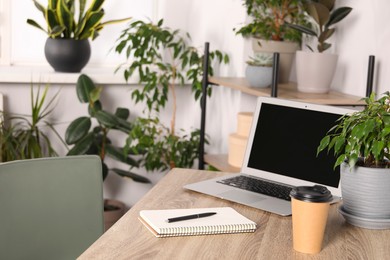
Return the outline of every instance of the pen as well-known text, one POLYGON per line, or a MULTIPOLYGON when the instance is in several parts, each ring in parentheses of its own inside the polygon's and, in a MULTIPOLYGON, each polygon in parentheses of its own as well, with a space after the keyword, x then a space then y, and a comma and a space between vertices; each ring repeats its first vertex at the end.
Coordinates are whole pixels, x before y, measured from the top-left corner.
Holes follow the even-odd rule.
POLYGON ((194 219, 206 217, 211 216, 217 214, 216 212, 206 212, 208 213, 204 213, 189 215, 183 216, 172 218, 168 218, 167 222, 172 223, 170 222, 175 222, 180 221, 194 219))

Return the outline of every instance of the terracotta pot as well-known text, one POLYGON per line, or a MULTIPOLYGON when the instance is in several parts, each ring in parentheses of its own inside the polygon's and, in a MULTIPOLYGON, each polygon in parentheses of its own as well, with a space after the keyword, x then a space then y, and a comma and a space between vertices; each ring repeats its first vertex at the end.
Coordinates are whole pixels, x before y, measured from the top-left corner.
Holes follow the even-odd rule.
POLYGON ((104 215, 104 219, 105 231, 107 231, 112 225, 116 223, 116 221, 120 219, 124 214, 125 210, 125 204, 120 201, 108 199, 104 199, 104 208, 105 206, 104 215), (107 210, 105 209, 108 208, 107 210))
POLYGON ((279 59, 279 83, 288 83, 290 75, 291 69, 296 51, 300 48, 299 43, 295 42, 277 41, 267 41, 253 38, 252 43, 252 48, 254 52, 263 53, 272 53, 277 52, 280 54, 279 59))
POLYGON ((311 93, 325 93, 329 92, 330 88, 336 69, 338 57, 337 55, 325 53, 317 53, 313 52, 297 51, 296 61, 297 81, 297 85, 298 91, 302 92, 311 93))

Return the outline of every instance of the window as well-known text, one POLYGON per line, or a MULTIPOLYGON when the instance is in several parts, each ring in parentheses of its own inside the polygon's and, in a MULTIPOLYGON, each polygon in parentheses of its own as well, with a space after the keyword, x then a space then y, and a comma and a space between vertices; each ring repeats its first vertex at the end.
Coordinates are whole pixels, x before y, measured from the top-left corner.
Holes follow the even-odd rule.
MULTIPOLYGON (((46 28, 44 19, 41 14, 34 5, 33 1, 21 0, 1 0, 0 5, 0 63, 4 65, 18 66, 29 65, 47 65, 44 55, 44 46, 47 36, 45 33, 31 26, 26 23, 27 18, 31 18, 38 22, 42 27, 46 28)), ((92 54, 88 65, 96 67, 109 67, 118 65, 120 61, 112 48, 121 31, 125 28, 126 22, 121 24, 107 25, 101 32, 99 37, 91 42, 92 54)), ((154 18, 155 13, 156 0, 117 0, 113 1, 105 1, 103 6, 106 13, 102 21, 127 17, 131 17, 137 19, 154 18)), ((47 0, 38 0, 43 5, 47 6, 47 0)))

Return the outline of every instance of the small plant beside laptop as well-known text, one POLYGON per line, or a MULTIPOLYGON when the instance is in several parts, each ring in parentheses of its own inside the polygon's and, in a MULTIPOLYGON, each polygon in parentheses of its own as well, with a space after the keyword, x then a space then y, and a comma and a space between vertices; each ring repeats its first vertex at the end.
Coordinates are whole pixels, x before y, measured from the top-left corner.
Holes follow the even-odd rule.
POLYGON ((390 92, 386 92, 382 97, 376 100, 375 93, 364 99, 366 103, 364 110, 342 117, 337 123, 320 142, 317 153, 327 150, 328 152, 332 151, 337 158, 335 166, 341 165, 341 177, 343 204, 340 211, 351 218, 358 217, 371 220, 371 224, 363 222, 361 226, 372 227, 373 220, 377 228, 390 228, 390 227, 384 223, 390 219, 390 173, 390 165, 389 161, 390 155, 390 92))

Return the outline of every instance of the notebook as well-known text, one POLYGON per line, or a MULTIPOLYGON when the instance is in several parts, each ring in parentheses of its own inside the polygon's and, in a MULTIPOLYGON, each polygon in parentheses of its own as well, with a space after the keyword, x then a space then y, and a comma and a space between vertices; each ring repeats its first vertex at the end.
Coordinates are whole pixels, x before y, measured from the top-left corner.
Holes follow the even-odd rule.
MULTIPOLYGON (((248 178, 283 185, 290 189, 295 186, 301 186, 322 185, 328 188, 334 196, 334 201, 340 200, 341 194, 339 183, 340 178, 339 167, 334 169, 334 163, 336 159, 332 154, 322 153, 317 157, 317 147, 329 129, 335 125, 337 120, 343 115, 353 113, 354 110, 340 107, 320 105, 273 98, 259 97, 257 103, 248 140, 240 175, 244 178, 248 178)), ((284 216, 291 215, 291 204, 289 200, 245 190, 221 183, 226 179, 238 175, 232 174, 227 176, 190 184, 184 186, 185 189, 196 191, 278 214, 284 216)))
POLYGON ((200 235, 207 235, 218 234, 235 233, 254 232, 256 229, 256 223, 245 217, 230 207, 220 207, 216 208, 205 208, 183 209, 150 210, 141 210, 139 220, 157 237, 187 236, 200 235), (180 216, 184 216, 203 213, 206 212, 215 212, 216 214, 208 217, 185 220, 170 223, 166 220, 173 218, 180 216))

